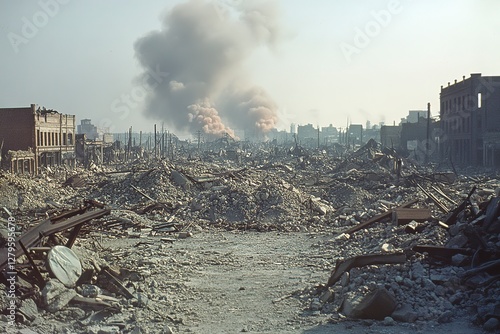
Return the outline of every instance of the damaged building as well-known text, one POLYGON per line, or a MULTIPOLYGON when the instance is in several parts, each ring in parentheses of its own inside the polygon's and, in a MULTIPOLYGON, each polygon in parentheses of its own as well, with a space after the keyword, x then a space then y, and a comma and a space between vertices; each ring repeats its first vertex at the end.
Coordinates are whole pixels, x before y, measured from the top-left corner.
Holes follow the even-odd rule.
POLYGON ((0 139, 2 150, 2 158, 3 166, 13 172, 24 173, 37 173, 38 167, 65 164, 74 165, 75 159, 75 145, 74 141, 75 127, 75 116, 62 114, 57 111, 38 107, 35 103, 28 107, 0 108, 0 139))
POLYGON ((479 73, 474 73, 468 78, 463 77, 463 81, 451 83, 446 87, 441 86, 440 100, 441 108, 441 128, 443 132, 440 151, 443 157, 449 157, 459 165, 490 166, 500 166, 500 147, 498 143, 500 124, 500 76, 483 76, 479 73))

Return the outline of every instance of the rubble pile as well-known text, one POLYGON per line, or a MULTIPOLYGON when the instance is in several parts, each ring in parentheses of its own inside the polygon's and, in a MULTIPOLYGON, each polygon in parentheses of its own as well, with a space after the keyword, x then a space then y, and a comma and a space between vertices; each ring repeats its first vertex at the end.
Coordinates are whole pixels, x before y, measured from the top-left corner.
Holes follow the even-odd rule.
POLYGON ((488 178, 486 181, 465 192, 465 185, 470 186, 470 182, 461 181, 451 186, 447 192, 460 204, 445 214, 432 213, 435 218, 417 222, 413 220, 407 223, 398 222, 397 209, 388 217, 362 229, 353 229, 321 244, 322 252, 331 253, 337 261, 328 284, 311 289, 312 299, 305 298, 313 312, 332 313, 336 322, 343 317, 377 319, 389 323, 396 321, 411 323, 421 321, 450 322, 459 317, 473 316, 474 322, 488 330, 498 329, 500 290, 499 274, 500 270, 500 233, 499 180, 488 178), (377 262, 372 264, 359 257, 369 254, 377 256, 377 262), (403 256, 399 264, 390 264, 394 257, 403 256), (359 264, 344 267, 350 262, 359 264))
POLYGON ((311 222, 304 222, 314 215, 316 224, 322 216, 334 213, 329 203, 311 195, 279 177, 279 170, 274 175, 274 170, 246 169, 229 170, 218 165, 193 161, 184 161, 176 166, 165 162, 160 163, 153 169, 134 171, 125 171, 121 173, 109 173, 104 176, 88 191, 88 196, 111 206, 116 209, 124 209, 142 212, 152 203, 156 203, 155 210, 148 211, 153 219, 163 220, 172 216, 179 224, 201 223, 232 229, 237 228, 269 230, 297 231, 299 226, 308 226, 311 222))
MULTIPOLYGON (((20 311, 16 320, 27 325, 45 318, 72 323, 72 330, 91 333, 142 332, 133 325, 139 312, 143 321, 176 323, 180 321, 161 314, 164 308, 179 308, 165 293, 176 288, 188 294, 193 292, 178 282, 186 272, 194 273, 202 259, 189 259, 181 263, 167 256, 168 245, 181 239, 212 230, 304 232, 322 236, 311 252, 320 252, 310 257, 311 265, 331 273, 328 281, 294 294, 313 315, 329 315, 332 323, 348 319, 380 319, 384 324, 429 322, 448 323, 459 317, 473 317, 475 324, 489 330, 498 330, 500 317, 500 181, 496 174, 459 177, 454 173, 416 165, 371 140, 358 150, 342 156, 329 156, 324 152, 309 153, 296 147, 291 155, 279 156, 272 151, 259 150, 253 155, 247 152, 247 160, 235 162, 213 154, 209 162, 179 156, 176 160, 133 161, 116 167, 91 165, 91 169, 59 170, 47 169, 35 177, 4 174, 0 176, 1 221, 5 225, 16 216, 16 269, 19 273, 17 288, 21 295, 16 306, 20 311), (113 239, 125 245, 117 251, 106 248, 113 239), (171 283, 148 280, 150 275, 165 276, 171 283), (165 258, 158 258, 157 253, 165 253, 165 258)), ((0 310, 8 315, 9 300, 1 297, 0 310)), ((1 246, 5 248, 9 234, 5 226, 2 230, 1 246)), ((8 267, 6 255, 1 258, 2 270, 8 267)), ((230 261, 222 254, 217 261, 230 261)))
POLYGON ((64 203, 71 202, 77 194, 72 188, 64 187, 52 178, 46 175, 40 175, 37 177, 31 177, 27 175, 15 175, 6 173, 0 175, 0 207, 4 207, 22 214, 36 211, 40 212, 50 208, 63 207, 64 203))

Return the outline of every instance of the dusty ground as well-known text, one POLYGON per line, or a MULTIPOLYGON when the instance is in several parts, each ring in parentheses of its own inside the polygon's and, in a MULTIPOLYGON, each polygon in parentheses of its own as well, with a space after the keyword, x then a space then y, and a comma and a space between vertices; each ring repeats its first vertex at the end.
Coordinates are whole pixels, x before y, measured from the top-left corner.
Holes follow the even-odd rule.
MULTIPOLYGON (((329 239, 329 235, 298 233, 216 232, 211 230, 197 233, 191 238, 171 242, 162 241, 160 237, 135 239, 119 239, 106 241, 107 254, 116 254, 117 265, 137 269, 145 278, 135 286, 149 297, 147 307, 133 309, 134 316, 125 322, 133 320, 144 333, 164 333, 167 325, 176 333, 370 333, 482 333, 480 329, 473 327, 467 319, 455 320, 448 324, 438 324, 434 322, 407 324, 385 325, 381 322, 368 320, 360 321, 333 320, 331 314, 319 314, 309 310, 310 297, 308 291, 316 285, 327 281, 334 262, 333 257, 323 253, 321 247, 323 241, 329 239)), ((105 319, 98 326, 107 325, 105 319)))

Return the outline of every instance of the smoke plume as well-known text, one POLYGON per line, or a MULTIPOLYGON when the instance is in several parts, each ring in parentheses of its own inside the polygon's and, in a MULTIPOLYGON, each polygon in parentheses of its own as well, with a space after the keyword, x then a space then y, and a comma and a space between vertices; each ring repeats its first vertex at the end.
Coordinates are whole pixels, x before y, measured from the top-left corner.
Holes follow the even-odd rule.
POLYGON ((204 0, 191 0, 176 6, 163 18, 161 30, 153 31, 137 40, 134 46, 136 56, 144 70, 142 81, 148 85, 148 94, 146 98, 146 115, 151 118, 166 121, 178 130, 193 132, 199 130, 216 135, 233 132, 229 126, 233 126, 243 129, 252 129, 264 134, 274 127, 277 121, 277 106, 263 88, 252 83, 244 68, 245 60, 258 48, 264 46, 272 48, 280 39, 281 33, 279 28, 276 2, 266 0, 240 1, 234 6, 223 6, 221 0, 208 1, 204 0), (151 69, 157 69, 166 74, 159 80, 151 80, 151 69))

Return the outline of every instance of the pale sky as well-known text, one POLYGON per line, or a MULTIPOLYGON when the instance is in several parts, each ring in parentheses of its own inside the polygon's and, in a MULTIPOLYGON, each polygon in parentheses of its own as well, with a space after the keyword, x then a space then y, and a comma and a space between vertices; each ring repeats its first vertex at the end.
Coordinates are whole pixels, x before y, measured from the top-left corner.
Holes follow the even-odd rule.
MULTIPOLYGON (((280 0, 278 17, 281 39, 271 47, 256 46, 243 61, 242 68, 253 83, 265 89, 277 106, 278 128, 289 129, 290 123, 345 127, 348 120, 352 123, 398 123, 410 110, 425 109, 429 101, 433 115, 438 115, 440 86, 474 73, 500 76, 500 0, 446 0, 442 1, 420 0, 359 0, 280 0)), ((29 106, 32 102, 63 113, 76 114, 78 125, 81 119, 90 118, 95 125, 110 127, 115 132, 124 132, 131 125, 135 131, 152 131, 154 122, 160 125, 162 121, 145 117, 144 97, 136 94, 137 78, 144 72, 139 64, 133 44, 152 31, 162 29, 161 19, 176 5, 187 1, 173 0, 124 1, 70 0, 11 1, 0 0, 0 107, 29 106)), ((217 10, 228 10, 242 1, 248 3, 254 0, 213 0, 217 10)), ((165 126, 175 132, 175 128, 166 122, 165 126)))

